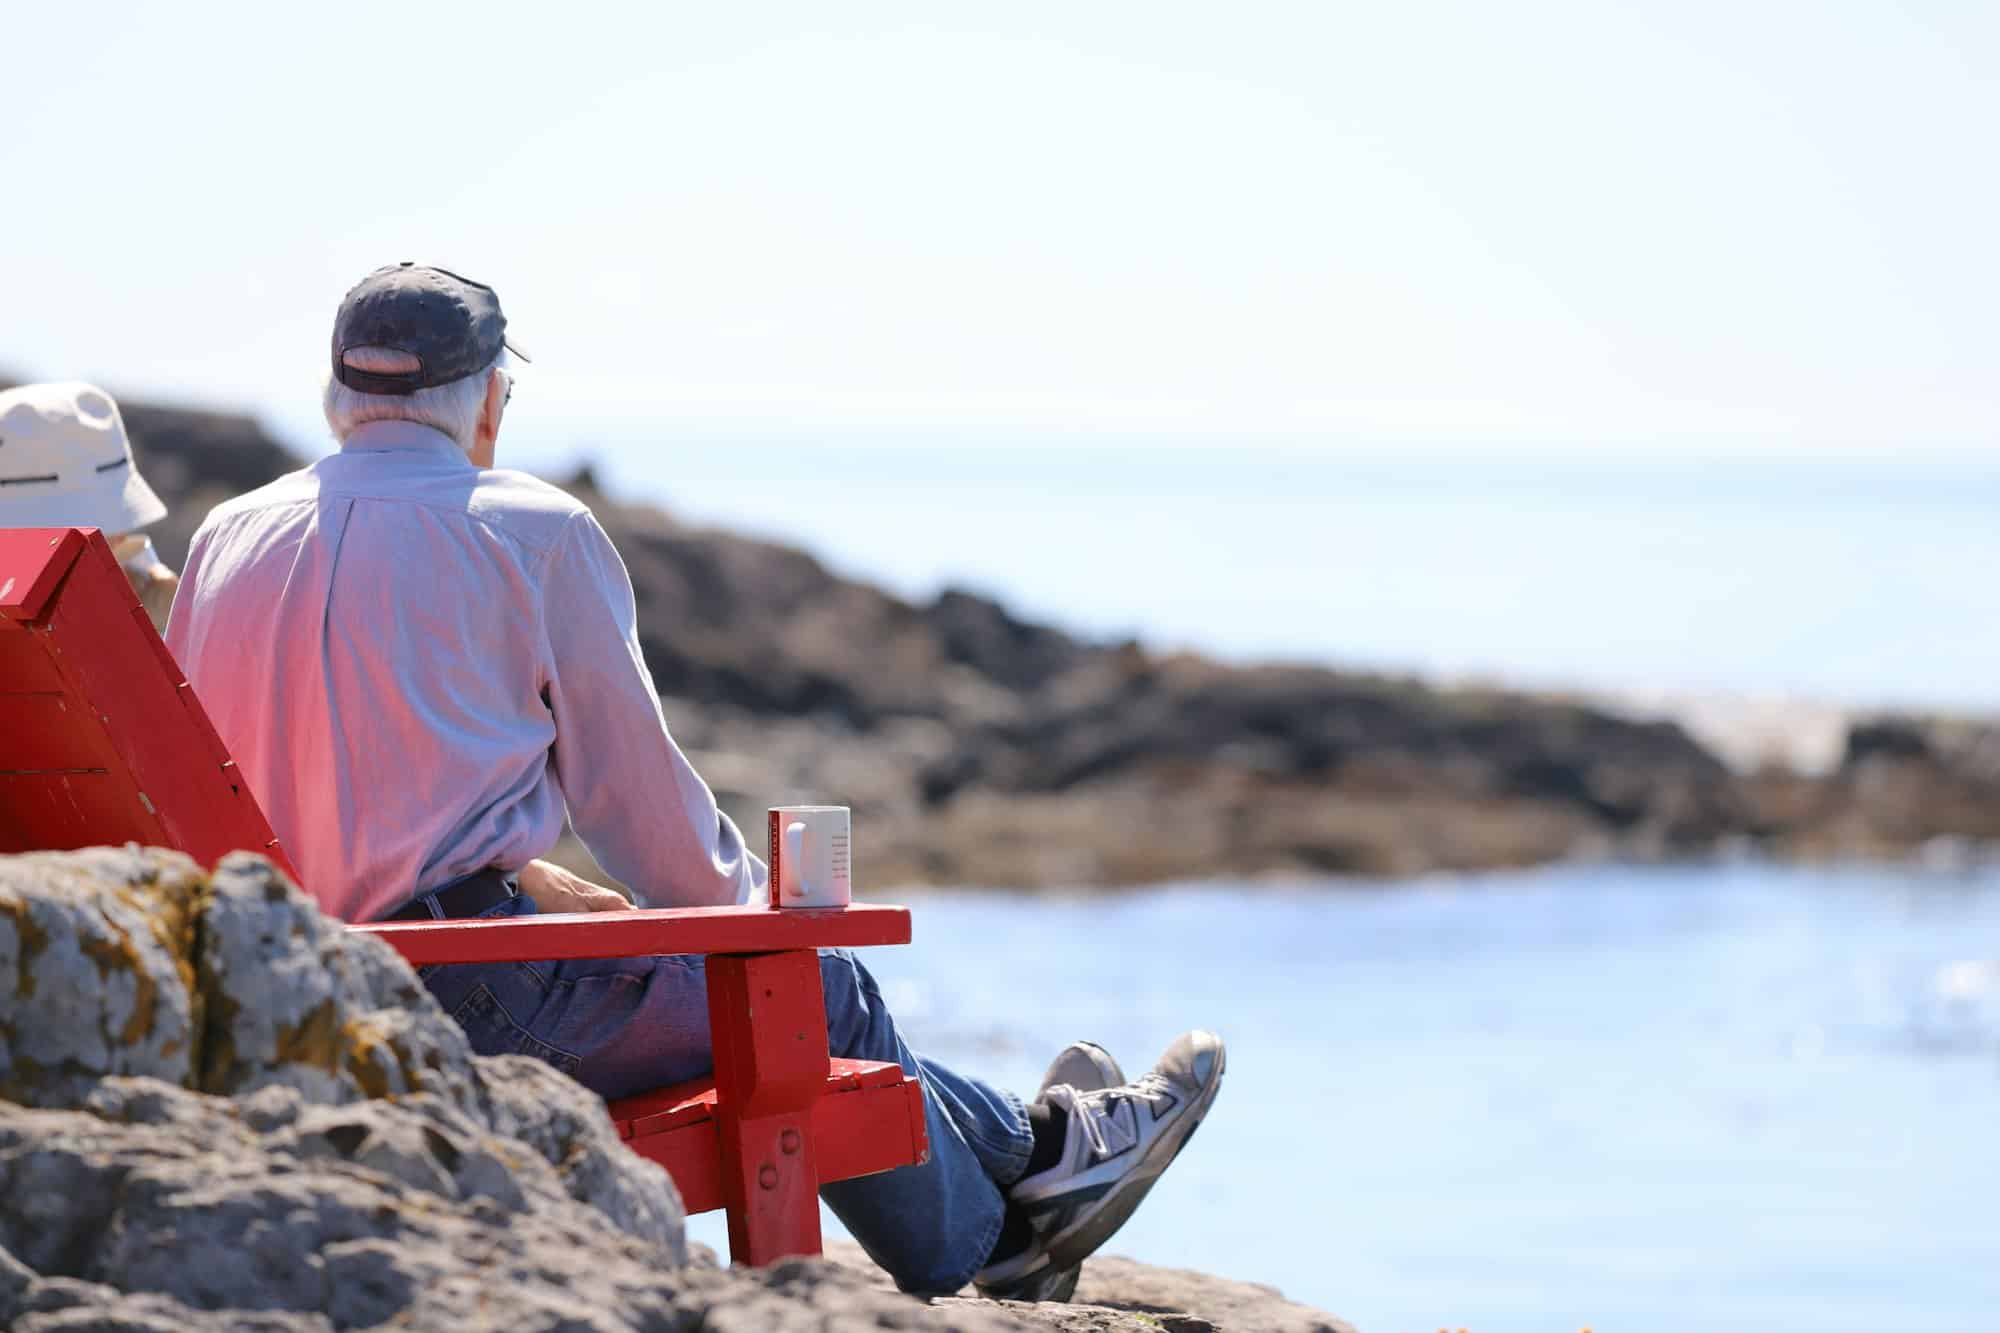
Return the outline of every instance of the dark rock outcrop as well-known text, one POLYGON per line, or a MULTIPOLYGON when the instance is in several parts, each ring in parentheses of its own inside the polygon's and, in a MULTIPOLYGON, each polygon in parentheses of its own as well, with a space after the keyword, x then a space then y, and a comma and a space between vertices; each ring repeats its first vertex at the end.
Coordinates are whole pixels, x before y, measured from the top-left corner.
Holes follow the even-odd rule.
POLYGON ((1959 719, 1880 716, 1853 723, 1839 768, 1816 781, 1781 772, 1755 773, 1744 783, 1759 832, 1782 853, 1799 858, 1891 858, 1915 852, 1927 862, 1947 869, 1991 857, 2000 845, 2000 724, 1959 719))
MULTIPOLYGON (((1414 681, 1302 666, 1231 668, 1190 656, 1156 656, 1131 643, 1096 643, 1022 620, 994 601, 957 589, 919 605, 837 576, 799 550, 682 524, 660 510, 607 497, 588 467, 563 482, 597 511, 633 574, 644 649, 676 732, 738 823, 755 828, 766 805, 798 799, 850 803, 866 831, 865 883, 1094 884, 1262 872, 1394 876, 1585 857, 1681 858, 1749 844, 1789 855, 1897 855, 1943 838, 2000 838, 1987 770, 1932 725, 1887 721, 1856 729, 1847 766, 1829 777, 1733 773, 1672 723, 1631 720, 1584 704, 1503 691, 1441 690, 1414 681)), ((173 563, 209 505, 299 462, 248 419, 124 402, 142 467, 174 511, 157 538, 173 563)), ((558 857, 592 873, 586 852, 571 842, 558 857)))

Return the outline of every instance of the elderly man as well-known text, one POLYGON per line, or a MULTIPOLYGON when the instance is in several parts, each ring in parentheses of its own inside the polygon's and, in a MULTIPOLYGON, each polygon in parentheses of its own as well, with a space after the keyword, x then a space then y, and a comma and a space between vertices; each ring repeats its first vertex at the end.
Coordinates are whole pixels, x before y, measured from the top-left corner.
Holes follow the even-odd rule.
MULTIPOLYGON (((557 840, 565 813, 602 864, 650 906, 743 904, 763 892, 767 873, 669 734, 636 637, 634 593, 619 556, 587 507, 553 487, 492 465, 511 386, 501 305, 492 289, 443 270, 403 264, 375 271, 346 295, 335 320, 324 406, 339 452, 214 510, 195 538, 168 637, 320 904, 345 920, 511 915, 627 906, 620 894, 547 869, 515 879, 557 840)), ((900 1063, 924 1089, 932 1156, 926 1164, 827 1186, 822 1197, 904 1290, 938 1294, 974 1280, 993 1297, 1066 1300, 1081 1262, 1124 1221, 1207 1112, 1225 1069, 1222 1042, 1199 1030, 1179 1037, 1152 1071, 1129 1084, 1102 1050, 1081 1042, 1060 1054, 1041 1093, 1030 1103, 909 1051, 867 970, 848 953, 821 957, 832 1053, 900 1063)), ((702 958, 660 958, 426 969, 426 983, 482 1051, 534 1053, 609 1098, 701 1076, 711 1068, 702 958)))

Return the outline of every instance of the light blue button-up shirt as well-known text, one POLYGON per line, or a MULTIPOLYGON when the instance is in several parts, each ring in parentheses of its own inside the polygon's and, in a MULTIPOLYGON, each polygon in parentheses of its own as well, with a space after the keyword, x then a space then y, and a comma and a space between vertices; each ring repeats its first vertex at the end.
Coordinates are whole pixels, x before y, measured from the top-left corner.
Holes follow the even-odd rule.
POLYGON ((338 453, 215 508, 196 535, 171 616, 167 641, 312 893, 327 911, 347 920, 375 920, 421 893, 488 866, 514 870, 552 848, 565 814, 602 865, 651 906, 728 904, 761 899, 766 872, 669 734, 639 646, 630 575, 589 508, 556 488, 515 471, 478 469, 446 435, 408 422, 374 422, 356 429, 338 453))

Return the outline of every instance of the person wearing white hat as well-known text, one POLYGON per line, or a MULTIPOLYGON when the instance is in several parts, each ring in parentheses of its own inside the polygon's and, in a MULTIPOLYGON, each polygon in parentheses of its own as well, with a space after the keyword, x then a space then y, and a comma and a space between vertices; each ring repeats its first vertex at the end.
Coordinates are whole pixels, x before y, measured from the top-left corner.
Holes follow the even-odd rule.
POLYGON ((0 391, 0 527, 94 526, 102 530, 155 625, 163 631, 179 580, 163 562, 142 529, 166 516, 167 508, 138 472, 119 408, 108 393, 85 382, 31 384, 0 391))

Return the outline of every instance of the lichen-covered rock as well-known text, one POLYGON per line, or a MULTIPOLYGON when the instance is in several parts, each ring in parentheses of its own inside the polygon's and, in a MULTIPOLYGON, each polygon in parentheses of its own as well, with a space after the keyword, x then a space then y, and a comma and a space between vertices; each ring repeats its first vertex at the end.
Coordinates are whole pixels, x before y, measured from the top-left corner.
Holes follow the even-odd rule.
MULTIPOLYGON (((237 1101, 193 1093, 153 1080, 105 1080, 85 1111, 0 1110, 0 1245, 35 1274, 166 1296, 193 1311, 244 1309, 326 1314, 337 1327, 372 1326, 406 1308, 426 1284, 445 1275, 473 1270, 551 1297, 622 1281, 643 1288, 684 1262, 681 1247, 620 1231, 602 1213, 572 1198, 553 1166, 518 1143, 493 1135, 433 1094, 332 1106, 300 1102, 293 1117, 269 1115, 275 1096, 264 1094, 260 1130, 237 1101)), ((19 1314, 0 1308, 0 1325, 19 1314)))
POLYGON ((427 1091, 472 1109, 482 1105, 481 1083, 463 1032, 433 1003, 410 969, 380 942, 347 933, 260 857, 233 855, 209 878, 186 856, 154 849, 103 849, 0 858, 0 1095, 25 1106, 74 1106, 106 1075, 144 1075, 220 1094, 248 1093, 272 1083, 297 1088, 313 1100, 333 1102, 427 1091))
POLYGON ((194 986, 205 1018, 196 1079, 204 1091, 234 1095, 275 1084, 297 1088, 311 1100, 333 1102, 427 1091, 470 1109, 479 1104, 471 1051, 462 1031, 435 1005, 410 968, 387 947, 328 918, 263 858, 236 853, 218 865, 200 915, 194 986))
MULTIPOLYGON (((467 1241, 463 1228, 498 1228, 513 1240, 481 1252, 632 1248, 635 1278, 686 1264, 682 1209, 667 1174, 624 1148, 598 1099, 551 1068, 521 1057, 479 1058, 399 955, 329 919, 261 857, 231 856, 209 877, 177 853, 128 848, 0 858, 0 1240, 37 1285, 32 1303, 0 1273, 0 1326, 18 1319, 60 1320, 89 1302, 61 1283, 92 1283, 167 1299, 193 1311, 275 1310, 327 1315, 338 1325, 367 1324, 361 1304, 400 1311, 467 1241)), ((146 1327, 178 1317, 162 1306, 124 1306, 113 1321, 146 1327)))
POLYGON ((453 1330, 1019 1328, 997 1308, 962 1321, 818 1264, 751 1274, 689 1267, 680 1202, 665 1172, 624 1148, 598 1099, 550 1067, 523 1057, 479 1058, 404 962, 377 939, 345 931, 258 857, 231 857, 210 877, 178 854, 132 848, 0 858, 0 1328, 27 1330, 345 1329, 384 1326, 453 1330))
POLYGON ((185 856, 155 849, 104 849, 0 858, 0 1097, 22 1105, 67 1109, 89 1103, 107 1076, 140 1075, 214 1094, 238 1097, 251 1117, 293 1117, 306 1105, 341 1106, 374 1098, 429 1099, 458 1114, 460 1126, 531 1148, 574 1200, 596 1207, 625 1231, 680 1253, 683 1212, 664 1173, 624 1149, 597 1098, 548 1067, 521 1057, 477 1058, 460 1030, 393 950, 326 917, 264 858, 232 855, 207 877, 185 856))
POLYGON ((822 1264, 791 1263, 759 1273, 686 1267, 680 1249, 627 1233, 596 1208, 576 1201, 541 1154, 483 1131, 462 1112, 432 1093, 323 1106, 275 1085, 242 1101, 190 1092, 155 1079, 106 1079, 82 1111, 31 1110, 0 1103, 0 1328, 180 1330, 221 1327, 308 1331, 392 1326, 469 1333, 492 1329, 627 1330, 1020 1329, 1020 1321, 991 1305, 968 1312, 934 1309, 822 1264))
POLYGON ((191 986, 193 922, 208 888, 192 860, 172 853, 131 849, 94 849, 75 853, 0 857, 0 1098, 28 1106, 73 1106, 105 1075, 145 1075, 183 1084, 189 1083, 199 1021, 191 986))
POLYGON ((918 1301, 879 1287, 881 1277, 802 1260, 751 1273, 689 1263, 679 1199, 664 1171, 624 1148, 598 1099, 550 1067, 522 1056, 478 1057, 404 962, 376 938, 344 931, 258 857, 231 857, 209 878, 184 857, 156 850, 105 849, 0 859, 0 1325, 29 1333, 79 1329, 164 1333, 223 1327, 296 1333, 379 1327, 452 1330, 704 1330, 709 1333, 900 1329, 1016 1330, 1035 1326, 1098 1330, 1208 1329, 1196 1316, 918 1301))

